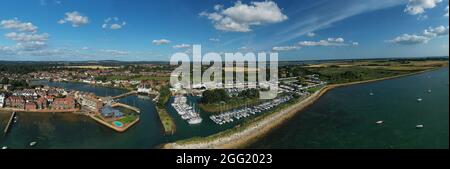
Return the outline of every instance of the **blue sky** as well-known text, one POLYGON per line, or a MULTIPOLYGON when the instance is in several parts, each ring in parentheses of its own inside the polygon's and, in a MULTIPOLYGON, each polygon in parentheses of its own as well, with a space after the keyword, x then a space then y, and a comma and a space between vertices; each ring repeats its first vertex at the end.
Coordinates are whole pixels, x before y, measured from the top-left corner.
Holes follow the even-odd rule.
POLYGON ((359 58, 443 56, 448 56, 449 50, 448 37, 448 0, 284 0, 280 1, 258 0, 227 1, 219 0, 136 0, 129 1, 108 0, 10 0, 0 2, 0 60, 104 60, 108 59, 132 61, 167 61, 174 52, 185 52, 189 53, 193 44, 202 44, 202 53, 211 52, 278 52, 280 60, 305 60, 359 58))

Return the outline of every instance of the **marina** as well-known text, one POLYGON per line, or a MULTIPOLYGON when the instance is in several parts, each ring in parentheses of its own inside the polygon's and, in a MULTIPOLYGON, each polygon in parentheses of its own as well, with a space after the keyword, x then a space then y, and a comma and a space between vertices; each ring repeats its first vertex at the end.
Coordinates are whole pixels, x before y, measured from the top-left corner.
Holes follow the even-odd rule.
POLYGON ((174 102, 171 104, 173 107, 181 117, 182 119, 186 121, 190 124, 200 124, 202 121, 202 117, 201 119, 200 115, 196 109, 195 106, 193 107, 187 104, 187 97, 183 96, 179 95, 181 96, 177 96, 174 98, 174 102))
POLYGON ((292 99, 293 99, 293 96, 289 95, 290 96, 286 96, 263 103, 259 105, 250 107, 246 107, 222 113, 218 115, 214 115, 210 116, 210 119, 215 123, 219 125, 222 125, 226 123, 230 123, 234 121, 234 120, 238 120, 243 119, 262 112, 267 111, 283 103, 287 102, 292 99))

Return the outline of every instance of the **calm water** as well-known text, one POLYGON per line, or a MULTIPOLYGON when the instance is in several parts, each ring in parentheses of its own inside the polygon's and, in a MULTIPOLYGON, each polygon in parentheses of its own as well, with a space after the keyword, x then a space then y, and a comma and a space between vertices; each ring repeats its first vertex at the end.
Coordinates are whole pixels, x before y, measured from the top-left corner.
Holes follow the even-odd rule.
MULTIPOLYGON (((250 148, 448 148, 448 116, 449 112, 448 69, 397 79, 336 89, 326 94, 315 104, 279 128, 262 140, 254 144, 250 148), (414 126, 419 122, 423 123, 426 127, 418 131, 414 126), (373 124, 379 120, 384 120, 385 124, 381 126, 373 124), (424 98, 423 102, 419 103, 415 100, 419 97, 424 98), (368 96, 369 91, 373 91, 374 96, 368 96), (427 89, 432 89, 433 93, 427 93, 427 89)), ((206 114, 202 114, 203 120, 202 124, 194 126, 189 125, 178 116, 171 106, 169 111, 177 123, 177 133, 172 136, 163 136, 161 126, 154 105, 150 98, 139 96, 130 96, 119 101, 138 107, 142 110, 141 121, 124 133, 118 133, 95 122, 87 117, 70 114, 41 114, 19 113, 17 121, 7 135, 0 134, 0 146, 6 145, 10 148, 30 148, 26 146, 33 140, 39 143, 33 148, 155 148, 163 143, 198 136, 206 136, 230 128, 233 124, 218 126, 212 123, 206 114)), ((127 91, 117 89, 105 88, 73 83, 47 83, 51 86, 58 86, 70 89, 93 92, 100 96, 117 95, 127 91)), ((8 119, 9 113, 0 113, 0 128, 2 132, 8 119)), ((196 99, 190 97, 191 101, 196 99)))
POLYGON ((448 68, 436 71, 402 78, 345 87, 332 90, 326 94, 312 106, 301 112, 289 122, 269 134, 264 138, 251 146, 251 148, 409 148, 449 148, 449 75, 448 68), (414 129, 419 122, 425 125, 423 129, 414 129), (382 119, 385 123, 380 126, 374 123, 382 119), (424 99, 420 103, 415 100, 419 97, 424 99), (433 93, 427 93, 430 88, 433 93), (372 91, 374 96, 368 95, 372 91))
MULTIPOLYGON (((0 146, 6 145, 10 148, 28 148, 28 144, 33 141, 39 142, 34 148, 134 148, 155 148, 164 143, 181 139, 185 139, 197 136, 205 136, 225 130, 233 126, 232 124, 228 125, 220 126, 213 124, 209 119, 206 114, 202 114, 204 120, 202 124, 198 125, 190 125, 184 121, 180 117, 170 105, 169 110, 177 124, 177 133, 172 136, 165 136, 162 132, 162 127, 158 118, 154 103, 149 97, 143 96, 129 96, 120 100, 120 102, 135 106, 141 109, 141 121, 124 133, 118 133, 110 129, 99 124, 87 117, 67 113, 65 114, 47 114, 17 113, 18 120, 7 135, 0 134, 0 146)), ((112 96, 127 92, 123 90, 110 88, 98 87, 77 83, 39 82, 53 86, 57 86, 82 91, 93 92, 100 96, 112 96)), ((0 113, 0 130, 5 127, 10 114, 8 113, 0 113)))

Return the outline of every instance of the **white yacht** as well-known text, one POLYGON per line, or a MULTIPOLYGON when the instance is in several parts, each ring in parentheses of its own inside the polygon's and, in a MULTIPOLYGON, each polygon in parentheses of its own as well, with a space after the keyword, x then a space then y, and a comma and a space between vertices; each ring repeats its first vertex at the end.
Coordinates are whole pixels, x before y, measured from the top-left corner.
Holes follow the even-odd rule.
POLYGON ((415 128, 420 129, 424 127, 424 125, 420 124, 419 124, 415 126, 417 127, 415 128))
POLYGON ((196 118, 192 118, 188 120, 188 123, 191 124, 200 124, 202 122, 202 118, 198 117, 194 117, 196 118))
POLYGON ((34 141, 30 143, 29 146, 33 147, 34 146, 38 143, 34 141))

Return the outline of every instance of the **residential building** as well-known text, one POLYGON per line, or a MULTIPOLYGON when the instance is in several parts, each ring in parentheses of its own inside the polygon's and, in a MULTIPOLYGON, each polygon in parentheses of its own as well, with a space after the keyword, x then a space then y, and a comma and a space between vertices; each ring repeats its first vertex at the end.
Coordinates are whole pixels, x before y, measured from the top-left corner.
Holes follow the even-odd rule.
POLYGON ((7 98, 5 102, 6 107, 16 108, 21 109, 25 109, 25 99, 21 96, 11 96, 7 98))
POLYGON ((74 109, 75 107, 75 100, 73 98, 67 97, 69 98, 55 98, 51 105, 51 108, 54 109, 60 110, 65 109, 74 109))

